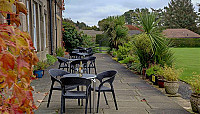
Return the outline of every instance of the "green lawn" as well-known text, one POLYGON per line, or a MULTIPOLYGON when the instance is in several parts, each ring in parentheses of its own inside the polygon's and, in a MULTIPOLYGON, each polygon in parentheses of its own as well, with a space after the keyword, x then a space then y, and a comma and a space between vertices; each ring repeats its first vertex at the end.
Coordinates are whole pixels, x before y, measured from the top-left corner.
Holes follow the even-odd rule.
POLYGON ((107 53, 107 52, 109 48, 110 47, 96 47, 97 52, 96 50, 96 52, 101 53, 107 53), (98 51, 101 50, 101 52, 98 51))
POLYGON ((197 72, 195 73, 200 74, 200 48, 172 48, 173 52, 174 50, 175 60, 175 64, 176 68, 182 68, 183 70, 183 72, 181 76, 180 75, 180 79, 186 82, 189 82, 192 76, 193 72, 197 72))

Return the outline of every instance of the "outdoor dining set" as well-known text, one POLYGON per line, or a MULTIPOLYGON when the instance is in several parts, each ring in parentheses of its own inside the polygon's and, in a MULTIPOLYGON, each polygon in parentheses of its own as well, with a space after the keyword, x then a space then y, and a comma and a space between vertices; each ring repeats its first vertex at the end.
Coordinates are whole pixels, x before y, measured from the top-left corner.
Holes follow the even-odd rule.
POLYGON ((61 105, 60 114, 65 113, 65 99, 78 99, 78 105, 84 106, 83 105, 83 99, 85 99, 85 113, 87 113, 88 104, 88 100, 89 100, 89 104, 90 114, 91 112, 91 98, 93 95, 93 113, 97 112, 98 113, 100 98, 100 94, 101 92, 104 94, 106 105, 108 105, 108 103, 105 92, 110 92, 112 93, 116 109, 117 111, 118 109, 115 94, 113 84, 113 82, 117 73, 117 71, 113 70, 108 70, 97 74, 96 65, 95 61, 96 57, 92 55, 94 54, 92 48, 88 48, 78 47, 79 48, 75 49, 70 53, 69 54, 69 58, 63 57, 57 57, 59 64, 58 69, 50 69, 49 71, 49 75, 50 73, 52 83, 51 84, 50 91, 48 99, 47 107, 49 107, 51 99, 52 92, 53 90, 57 90, 61 91, 61 105), (97 92, 98 93, 97 106, 96 108, 96 96, 95 92, 97 92), (97 87, 96 84, 96 80, 99 81, 99 85, 97 87), (91 73, 91 70, 94 70, 94 74, 91 73), (106 82, 109 86, 105 86, 106 82), (93 94, 91 94, 91 91, 93 91, 93 94), (56 82, 57 84, 54 83, 56 82))

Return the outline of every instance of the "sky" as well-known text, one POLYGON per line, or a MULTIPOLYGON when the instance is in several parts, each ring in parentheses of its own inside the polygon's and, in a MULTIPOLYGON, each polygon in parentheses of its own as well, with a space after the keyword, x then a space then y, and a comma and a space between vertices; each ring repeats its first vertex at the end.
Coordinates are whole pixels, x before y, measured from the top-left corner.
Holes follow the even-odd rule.
MULTIPOLYGON (((108 17, 108 16, 112 16, 121 15, 125 12, 132 9, 141 8, 152 8, 156 9, 160 8, 164 8, 164 6, 168 6, 168 2, 171 0, 65 0, 65 9, 63 13, 63 18, 69 18, 75 22, 80 21, 78 22, 83 22, 90 26, 97 25, 99 20, 101 20, 108 17)), ((195 8, 196 12, 198 7, 196 5, 198 1, 200 4, 200 0, 192 0, 193 6, 195 6, 195 8)))

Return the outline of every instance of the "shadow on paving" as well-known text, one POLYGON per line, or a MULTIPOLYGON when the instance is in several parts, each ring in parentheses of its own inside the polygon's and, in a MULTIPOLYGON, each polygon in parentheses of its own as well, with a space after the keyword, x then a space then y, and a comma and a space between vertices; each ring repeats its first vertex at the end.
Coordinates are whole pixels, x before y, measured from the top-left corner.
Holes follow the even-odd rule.
MULTIPOLYGON (((115 61, 107 54, 95 54, 96 58, 97 57, 96 61, 97 73, 99 73, 108 70, 117 70, 118 72, 115 79, 114 83, 113 83, 115 91, 118 106, 119 110, 115 110, 115 107, 113 99, 111 93, 106 93, 109 105, 106 105, 105 100, 103 97, 103 94, 101 94, 100 104, 99 111, 100 114, 112 114, 110 113, 119 114, 174 114, 190 114, 187 111, 161 92, 159 91, 143 80, 137 75, 127 69, 122 65, 115 61)), ((52 99, 49 108, 46 107, 48 96, 47 96, 43 98, 43 102, 39 103, 38 108, 35 112, 37 114, 53 114, 60 113, 60 92, 55 91, 52 95, 52 99)), ((38 92, 45 93, 49 91, 51 82, 50 77, 47 73, 48 69, 54 68, 58 68, 58 63, 57 63, 46 70, 44 78, 32 81, 32 86, 35 86, 35 92, 38 92)), ((77 101, 78 100, 72 100, 66 99, 66 113, 71 114, 83 114, 84 112, 84 106, 78 106, 77 101)), ((36 94, 34 98, 37 98, 36 94)), ((89 114, 89 109, 88 112, 89 114)))

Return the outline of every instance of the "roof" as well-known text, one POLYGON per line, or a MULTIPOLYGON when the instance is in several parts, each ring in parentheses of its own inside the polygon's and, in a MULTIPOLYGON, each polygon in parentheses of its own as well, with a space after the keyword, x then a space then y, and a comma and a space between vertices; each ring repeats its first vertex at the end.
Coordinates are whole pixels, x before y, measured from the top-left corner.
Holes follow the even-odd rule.
POLYGON ((127 26, 129 30, 135 30, 142 31, 142 30, 135 26, 131 25, 126 25, 126 28, 127 26))
POLYGON ((79 30, 84 32, 83 33, 93 37, 96 37, 96 34, 102 34, 104 32, 100 31, 90 30, 79 30))
POLYGON ((171 38, 200 38, 200 35, 194 32, 187 29, 167 29, 163 31, 163 33, 166 37, 171 38))
POLYGON ((139 34, 142 32, 138 30, 129 30, 128 33, 130 36, 134 35, 139 34))

